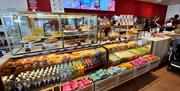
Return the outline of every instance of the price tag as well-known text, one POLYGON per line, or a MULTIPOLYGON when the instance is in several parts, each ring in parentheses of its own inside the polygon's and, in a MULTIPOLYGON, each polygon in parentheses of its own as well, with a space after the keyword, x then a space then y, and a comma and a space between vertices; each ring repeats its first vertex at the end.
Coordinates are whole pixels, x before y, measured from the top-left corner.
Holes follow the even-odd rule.
POLYGON ((82 48, 82 46, 78 46, 77 48, 82 48))
POLYGON ((69 47, 71 48, 67 48, 67 50, 72 50, 76 48, 74 47, 69 47))
POLYGON ((45 51, 41 54, 48 54, 49 52, 50 51, 45 51))
POLYGON ((60 52, 64 51, 64 49, 59 49, 60 52))
POLYGON ((86 45, 83 47, 89 47, 91 45, 86 45))
POLYGON ((49 52, 57 52, 57 50, 52 50, 49 52))

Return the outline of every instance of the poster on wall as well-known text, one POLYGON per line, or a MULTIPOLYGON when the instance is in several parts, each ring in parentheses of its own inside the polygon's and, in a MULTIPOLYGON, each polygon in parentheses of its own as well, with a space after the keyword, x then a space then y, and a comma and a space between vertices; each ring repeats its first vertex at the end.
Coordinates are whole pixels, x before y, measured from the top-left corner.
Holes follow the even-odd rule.
POLYGON ((63 0, 50 0, 51 4, 51 12, 64 12, 63 0))
POLYGON ((63 0, 64 8, 78 9, 80 9, 80 0, 63 0))
POLYGON ((100 0, 100 10, 107 11, 115 11, 115 0, 100 0))
POLYGON ((28 11, 27 0, 0 0, 0 10, 5 10, 10 11, 8 10, 13 11, 28 11))
POLYGON ((29 11, 33 11, 48 12, 64 12, 64 8, 62 0, 29 0, 27 1, 28 5, 28 9, 29 11))
POLYGON ((100 4, 99 0, 80 0, 80 5, 81 9, 92 10, 99 10, 100 7, 99 2, 100 4))

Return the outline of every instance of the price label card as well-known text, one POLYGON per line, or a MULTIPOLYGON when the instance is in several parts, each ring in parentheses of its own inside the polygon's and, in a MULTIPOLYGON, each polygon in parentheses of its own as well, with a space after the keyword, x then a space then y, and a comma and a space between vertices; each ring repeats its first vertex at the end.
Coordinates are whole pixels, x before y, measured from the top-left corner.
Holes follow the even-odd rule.
POLYGON ((50 52, 48 51, 44 51, 43 54, 48 54, 50 52))
POLYGON ((74 47, 69 47, 71 48, 67 48, 67 50, 72 50, 76 48, 74 47))
POLYGON ((64 51, 64 49, 59 49, 60 52, 64 51))
POLYGON ((56 52, 58 50, 52 50, 49 52, 56 52))
POLYGON ((86 45, 84 46, 85 48, 90 46, 91 45, 86 45))
POLYGON ((78 46, 77 48, 82 48, 82 46, 78 46))

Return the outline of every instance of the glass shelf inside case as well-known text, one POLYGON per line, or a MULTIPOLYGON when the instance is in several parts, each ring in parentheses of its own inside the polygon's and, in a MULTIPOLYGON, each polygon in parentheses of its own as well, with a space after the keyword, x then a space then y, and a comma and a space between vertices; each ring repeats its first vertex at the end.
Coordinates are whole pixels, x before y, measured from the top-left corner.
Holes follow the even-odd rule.
POLYGON ((61 21, 60 16, 59 14, 45 13, 31 13, 25 12, 27 13, 12 13, 12 12, 7 15, 9 16, 3 16, 4 22, 5 20, 5 25, 8 35, 10 42, 10 44, 13 55, 17 55, 41 52, 45 51, 49 51, 63 48, 63 46, 62 39, 63 35, 61 31, 61 21))
POLYGON ((65 15, 61 15, 62 27, 63 27, 64 39, 64 46, 65 48, 74 46, 76 47, 83 46, 92 45, 97 43, 97 17, 96 15, 86 14, 63 14, 65 15))

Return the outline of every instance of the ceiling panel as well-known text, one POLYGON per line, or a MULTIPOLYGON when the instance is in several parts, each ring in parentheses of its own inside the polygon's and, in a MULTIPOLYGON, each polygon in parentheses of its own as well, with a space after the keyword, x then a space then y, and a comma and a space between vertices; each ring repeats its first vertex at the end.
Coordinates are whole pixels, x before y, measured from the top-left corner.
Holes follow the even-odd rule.
POLYGON ((180 0, 139 0, 137 1, 142 1, 156 3, 166 5, 179 4, 180 4, 180 0))

